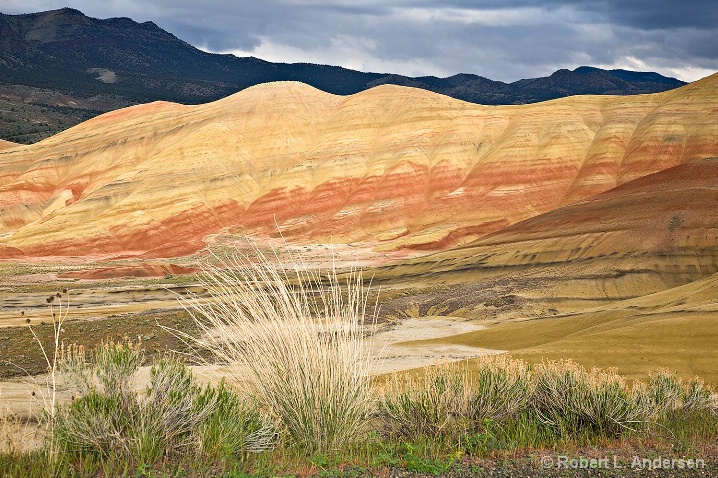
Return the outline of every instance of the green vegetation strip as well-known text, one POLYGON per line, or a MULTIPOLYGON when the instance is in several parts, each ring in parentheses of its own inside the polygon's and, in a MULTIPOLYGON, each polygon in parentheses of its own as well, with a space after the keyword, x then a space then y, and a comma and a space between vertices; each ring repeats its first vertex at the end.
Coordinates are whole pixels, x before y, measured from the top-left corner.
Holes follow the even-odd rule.
MULTIPOLYGON (((170 350, 183 351, 184 345, 175 334, 168 332, 164 327, 192 334, 197 333, 197 326, 187 312, 179 312, 130 315, 121 317, 111 317, 94 320, 69 320, 63 323, 62 341, 66 344, 82 344, 89 349, 93 349, 103 341, 110 340, 119 340, 125 337, 143 340, 148 360, 170 350)), ((0 378, 23 377, 47 372, 47 364, 41 350, 33 336, 28 325, 0 328, 0 378)), ((42 343, 47 344, 52 343, 53 326, 49 319, 43 322, 30 324, 42 343)), ((51 347, 49 353, 55 350, 51 347)))
MULTIPOLYGON (((647 476, 692 476, 696 469, 670 469, 669 475, 633 466, 634 457, 658 460, 666 454, 680 460, 699 460, 700 471, 717 470, 718 411, 711 389, 698 380, 684 381, 668 371, 655 372, 648 382, 630 385, 615 372, 585 369, 571 362, 547 362, 535 366, 504 356, 482 358, 473 362, 429 368, 421 376, 397 375, 375 388, 366 422, 354 422, 355 429, 343 435, 346 441, 321 447, 304 442, 296 432, 287 428, 298 424, 282 420, 247 390, 221 381, 215 385, 200 385, 182 361, 171 355, 154 358, 148 385, 137 393, 131 381, 146 354, 137 342, 107 342, 88 352, 78 345, 65 348, 56 369, 77 396, 72 402, 49 411, 42 425, 50 427, 42 449, 31 453, 17 449, 0 455, 1 476, 148 476, 360 476, 392 474, 466 476, 568 476, 556 463, 564 458, 594 460, 612 457, 602 465, 569 470, 572 476, 647 476)), ((327 411, 319 426, 331 428, 337 422, 346 423, 345 418, 327 411)))

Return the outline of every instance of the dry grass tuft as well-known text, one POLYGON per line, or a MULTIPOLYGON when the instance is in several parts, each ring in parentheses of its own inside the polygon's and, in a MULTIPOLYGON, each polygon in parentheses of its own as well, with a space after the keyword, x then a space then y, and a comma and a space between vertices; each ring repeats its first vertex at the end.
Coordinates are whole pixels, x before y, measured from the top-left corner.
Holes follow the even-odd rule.
POLYGON ((287 268, 275 254, 272 261, 255 247, 253 258, 236 253, 204 265, 201 280, 211 296, 210 300, 190 299, 184 303, 205 334, 201 337, 186 337, 194 346, 211 350, 220 361, 231 364, 228 379, 252 396, 275 420, 289 442, 310 452, 337 449, 357 439, 365 430, 372 404, 370 385, 370 345, 366 336, 367 300, 369 289, 364 286, 361 273, 352 270, 341 283, 335 271, 308 271, 299 257, 287 268))

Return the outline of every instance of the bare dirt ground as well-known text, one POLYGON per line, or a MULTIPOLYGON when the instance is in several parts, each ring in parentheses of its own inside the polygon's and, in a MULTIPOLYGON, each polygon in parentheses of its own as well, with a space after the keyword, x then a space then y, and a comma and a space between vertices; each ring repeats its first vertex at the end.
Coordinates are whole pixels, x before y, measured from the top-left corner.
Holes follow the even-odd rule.
MULTIPOLYGON (((48 296, 64 289, 69 291, 73 319, 98 319, 115 315, 144 313, 149 310, 182 310, 177 298, 178 294, 201 293, 195 274, 170 274, 150 275, 154 272, 179 267, 196 269, 199 263, 209 260, 205 251, 195 255, 163 262, 134 259, 112 260, 103 256, 80 258, 47 257, 23 263, 0 261, 0 327, 23 325, 27 323, 38 324, 49 319, 45 300, 48 296), (73 275, 90 276, 93 271, 98 271, 98 279, 69 278, 73 275)), ((225 236, 215 240, 213 250, 219 255, 238 253, 252 257, 258 244, 262 244, 260 251, 272 260, 280 261, 285 268, 335 270, 365 269, 424 254, 406 251, 382 253, 373 251, 373 244, 312 244, 299 246, 285 244, 281 238, 263 238, 249 243, 246 238, 225 236)))
MULTIPOLYGON (((407 370, 454 361, 464 360, 503 351, 483 349, 479 347, 456 345, 439 345, 427 347, 412 345, 412 341, 443 338, 483 329, 483 326, 459 318, 445 317, 424 317, 404 320, 388 328, 381 330, 372 337, 372 347, 375 364, 370 373, 375 374, 382 374, 407 370)), ((38 417, 50 402, 51 378, 45 374, 32 376, 22 376, 0 383, 0 397, 2 401, 1 416, 10 414, 23 417, 38 417)), ((223 367, 206 366, 194 366, 199 379, 216 380, 228 371, 223 367)), ((71 399, 72 391, 64 386, 60 386, 57 398, 61 403, 71 399)), ((142 387, 148 374, 149 367, 143 367, 138 378, 138 387, 142 387)))
POLYGON ((407 370, 443 363, 470 359, 485 355, 505 352, 500 350, 492 350, 479 347, 448 343, 444 344, 438 343, 427 346, 419 345, 414 341, 444 338, 484 329, 485 326, 457 317, 434 316, 404 319, 391 329, 378 332, 373 338, 374 356, 376 360, 372 374, 382 374, 407 370))
MULTIPOLYGON (((413 369, 436 364, 469 359, 502 351, 459 345, 440 345, 425 347, 411 344, 418 340, 449 338, 454 335, 480 330, 485 326, 454 317, 424 317, 406 319, 389 327, 382 327, 372 338, 372 351, 375 360, 371 373, 377 375, 413 369)), ((43 428, 39 423, 52 404, 52 378, 47 373, 33 376, 28 375, 0 382, 0 434, 8 438, 7 443, 22 449, 34 449, 42 444, 43 428)), ((192 367, 199 380, 215 382, 230 372, 226 366, 203 365, 192 367)), ((66 404, 72 399, 75 392, 58 377, 58 385, 55 399, 57 404, 66 404)), ((149 381, 149 365, 141 368, 135 378, 136 388, 141 391, 149 381)))

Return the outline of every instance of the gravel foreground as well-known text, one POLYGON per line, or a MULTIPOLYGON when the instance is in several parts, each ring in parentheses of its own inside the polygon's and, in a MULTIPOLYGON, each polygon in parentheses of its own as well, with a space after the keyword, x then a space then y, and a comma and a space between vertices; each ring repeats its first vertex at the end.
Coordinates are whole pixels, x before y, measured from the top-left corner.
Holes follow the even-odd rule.
POLYGON ((596 477, 617 478, 628 478, 659 477, 663 478, 702 477, 718 477, 718 459, 705 460, 705 465, 694 468, 655 468, 631 467, 631 463, 622 463, 622 468, 614 467, 610 462, 608 467, 587 468, 573 467, 560 468, 556 466, 545 468, 532 461, 516 460, 479 464, 464 464, 440 475, 412 472, 405 470, 392 470, 389 476, 393 478, 415 478, 424 477, 461 478, 561 478, 569 477, 590 478, 596 477))
MULTIPOLYGON (((568 453, 558 452, 532 452, 530 456, 500 459, 467 460, 456 464, 444 473, 423 473, 395 468, 371 475, 392 478, 475 478, 564 478, 568 477, 589 478, 599 477, 610 478, 659 478, 718 477, 718 446, 712 446, 708 449, 681 452, 673 450, 614 450, 588 449, 568 453)), ((331 473, 320 473, 316 476, 331 476, 331 473)), ((350 476, 346 474, 338 476, 350 476)))

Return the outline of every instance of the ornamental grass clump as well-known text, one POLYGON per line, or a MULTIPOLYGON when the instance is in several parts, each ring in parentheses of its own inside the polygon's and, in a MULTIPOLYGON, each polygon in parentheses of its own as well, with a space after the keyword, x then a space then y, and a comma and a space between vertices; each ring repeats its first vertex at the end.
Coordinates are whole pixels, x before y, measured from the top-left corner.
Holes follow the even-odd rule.
POLYGON ((195 298, 184 301, 203 333, 201 337, 185 337, 192 346, 211 351, 219 362, 229 364, 227 378, 254 398, 262 409, 272 417, 290 446, 297 446, 309 453, 337 449, 355 440, 365 432, 372 404, 370 385, 370 345, 365 328, 369 290, 364 286, 361 274, 351 270, 341 282, 335 270, 324 272, 307 270, 299 257, 291 267, 285 267, 275 253, 273 262, 256 249, 252 258, 237 253, 221 259, 213 254, 215 262, 205 264, 201 279, 210 297, 207 301, 195 298))

